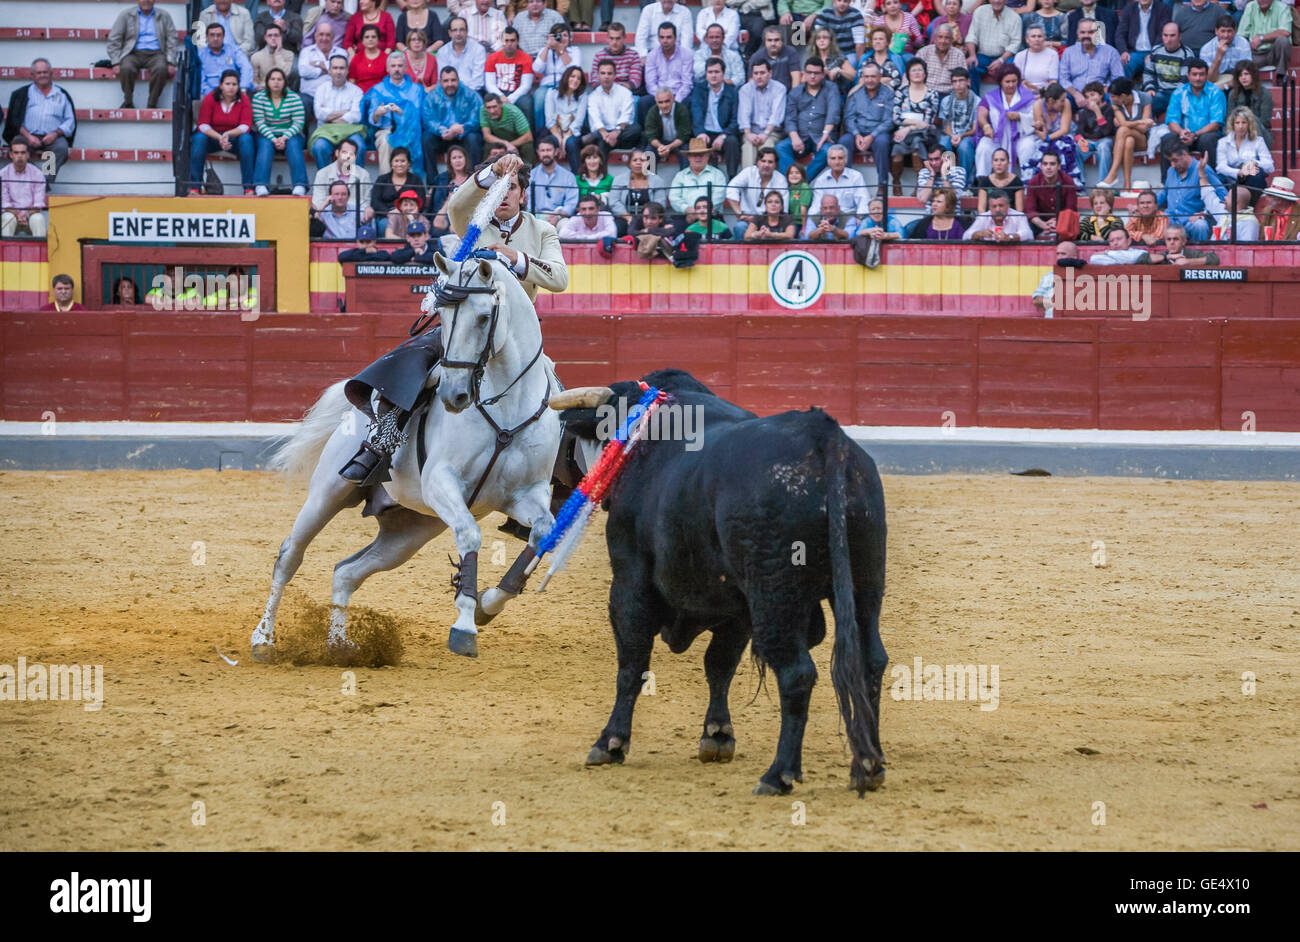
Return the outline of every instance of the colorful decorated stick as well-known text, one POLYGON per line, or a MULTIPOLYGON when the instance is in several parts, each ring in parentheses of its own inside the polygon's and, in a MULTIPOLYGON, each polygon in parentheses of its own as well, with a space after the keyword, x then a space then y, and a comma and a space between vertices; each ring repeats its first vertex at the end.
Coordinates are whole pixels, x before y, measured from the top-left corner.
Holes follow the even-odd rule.
POLYGON ((667 393, 642 383, 644 394, 629 414, 613 440, 607 443, 598 460, 561 508, 551 532, 539 544, 539 557, 554 550, 551 567, 537 588, 542 592, 553 575, 563 570, 580 542, 589 522, 615 480, 623 469, 635 444, 643 438, 652 413, 667 399, 667 393))
MULTIPOLYGON (((503 201, 512 183, 510 176, 505 176, 497 179, 487 191, 474 214, 452 260, 457 263, 462 262, 470 257, 482 233, 503 201)), ((466 181, 465 185, 479 185, 471 181, 466 181)))

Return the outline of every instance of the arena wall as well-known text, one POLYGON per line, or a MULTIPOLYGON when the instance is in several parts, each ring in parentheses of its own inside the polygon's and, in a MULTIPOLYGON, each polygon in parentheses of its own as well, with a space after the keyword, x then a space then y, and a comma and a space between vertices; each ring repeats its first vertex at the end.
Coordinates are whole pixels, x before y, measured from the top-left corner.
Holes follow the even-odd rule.
MULTIPOLYGON (((722 394, 762 414, 821 405, 844 424, 1079 429, 1195 429, 1300 431, 1300 320, 1281 318, 1209 318, 1140 322, 1082 318, 1045 320, 1014 317, 720 314, 639 316, 553 313, 546 316, 547 349, 567 384, 604 383, 670 364, 690 370, 722 394)), ((296 420, 324 387, 404 340, 411 315, 265 314, 250 322, 234 314, 118 311, 67 313, 0 312, 0 416, 9 421, 39 421, 50 411, 62 422, 91 420, 271 422, 296 420)))

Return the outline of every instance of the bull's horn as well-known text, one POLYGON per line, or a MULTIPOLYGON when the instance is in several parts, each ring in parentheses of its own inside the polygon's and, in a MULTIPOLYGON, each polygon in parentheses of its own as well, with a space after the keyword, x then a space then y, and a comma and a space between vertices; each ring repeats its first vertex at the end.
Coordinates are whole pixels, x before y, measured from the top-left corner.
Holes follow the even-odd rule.
POLYGON ((551 408, 558 411, 576 408, 593 408, 604 404, 612 398, 614 392, 610 387, 590 386, 565 390, 551 397, 549 403, 551 408))

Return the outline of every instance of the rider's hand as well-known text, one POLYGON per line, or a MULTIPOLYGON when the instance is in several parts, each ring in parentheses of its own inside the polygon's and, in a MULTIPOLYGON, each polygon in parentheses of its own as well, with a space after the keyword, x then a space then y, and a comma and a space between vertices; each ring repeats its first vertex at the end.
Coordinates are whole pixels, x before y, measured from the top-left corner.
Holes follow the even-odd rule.
POLYGON ((518 261, 519 256, 517 251, 503 243, 499 242, 486 247, 497 253, 507 260, 507 261, 512 268, 518 261))
POLYGON ((507 153, 497 160, 492 166, 492 172, 498 177, 511 177, 523 167, 523 160, 519 157, 517 153, 507 153))

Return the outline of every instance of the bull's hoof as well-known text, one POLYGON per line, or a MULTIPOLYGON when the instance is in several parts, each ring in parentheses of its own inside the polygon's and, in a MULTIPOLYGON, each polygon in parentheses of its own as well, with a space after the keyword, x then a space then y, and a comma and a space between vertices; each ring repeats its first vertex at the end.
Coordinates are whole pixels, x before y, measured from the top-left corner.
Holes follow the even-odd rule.
POLYGON ((722 724, 711 722, 706 725, 704 735, 700 740, 698 757, 701 762, 730 762, 734 757, 735 748, 734 729, 730 723, 722 724))
POLYGON ((268 664, 272 664, 276 662, 277 656, 277 652, 273 643, 264 643, 251 645, 251 657, 258 662, 268 664))
POLYGON ((753 794, 759 796, 772 796, 788 794, 792 791, 791 786, 783 784, 775 785, 770 783, 765 780, 760 779, 753 790, 753 794))
POLYGON ((586 766, 595 766, 615 764, 623 764, 626 757, 626 743, 618 737, 610 737, 604 747, 599 742, 593 746, 586 760, 586 766))
POLYGON ((447 646, 450 651, 459 655, 472 658, 478 657, 477 633, 462 630, 453 627, 450 631, 447 646))
POLYGON ((868 791, 875 791, 884 785, 885 771, 883 765, 878 764, 869 771, 864 768, 859 767, 851 769, 849 789, 857 791, 860 798, 868 791))

